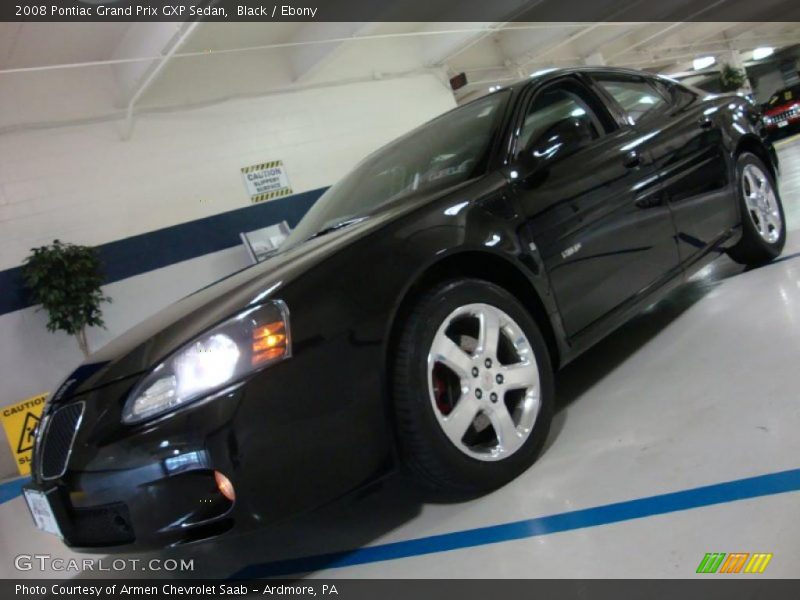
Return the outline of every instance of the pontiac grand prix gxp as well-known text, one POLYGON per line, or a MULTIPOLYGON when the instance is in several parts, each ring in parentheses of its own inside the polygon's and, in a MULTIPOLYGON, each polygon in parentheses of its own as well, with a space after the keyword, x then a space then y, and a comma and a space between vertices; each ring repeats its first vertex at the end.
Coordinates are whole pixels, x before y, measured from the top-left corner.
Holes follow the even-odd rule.
POLYGON ((49 399, 35 445, 33 479, 25 494, 37 524, 77 548, 143 549, 181 544, 263 526, 323 505, 402 467, 421 487, 464 498, 500 487, 531 465, 543 447, 554 410, 554 372, 722 253, 745 265, 760 265, 778 256, 785 243, 784 215, 776 183, 778 164, 757 108, 735 95, 715 96, 640 72, 597 68, 551 71, 487 95, 440 116, 369 156, 315 203, 276 255, 189 296, 119 337, 71 374, 49 399))

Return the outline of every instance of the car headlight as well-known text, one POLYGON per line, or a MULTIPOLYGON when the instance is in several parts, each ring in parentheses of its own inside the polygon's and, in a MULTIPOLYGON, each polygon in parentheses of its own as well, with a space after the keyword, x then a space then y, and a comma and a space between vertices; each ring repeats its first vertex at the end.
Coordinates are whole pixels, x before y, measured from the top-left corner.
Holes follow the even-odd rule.
POLYGON ((180 348, 157 366, 134 387, 123 409, 122 422, 132 424, 174 410, 212 392, 218 391, 248 374, 289 357, 291 353, 288 309, 283 301, 272 301, 261 305, 249 308, 216 326, 180 348))

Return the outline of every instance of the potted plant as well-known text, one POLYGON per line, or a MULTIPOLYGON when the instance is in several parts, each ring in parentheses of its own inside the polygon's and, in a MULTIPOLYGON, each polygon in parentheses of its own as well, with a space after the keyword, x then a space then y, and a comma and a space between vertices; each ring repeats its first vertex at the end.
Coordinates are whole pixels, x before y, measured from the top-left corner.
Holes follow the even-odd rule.
POLYGON ((35 303, 40 304, 48 314, 47 329, 52 332, 60 330, 76 337, 79 346, 85 357, 89 357, 90 351, 87 335, 87 328, 92 326, 105 327, 100 306, 104 302, 111 302, 110 298, 102 294, 101 285, 104 281, 99 258, 94 248, 61 242, 57 238, 52 244, 34 248, 24 262, 22 273, 23 280, 35 303))
POLYGON ((722 91, 734 91, 738 90, 744 86, 746 81, 746 75, 744 71, 735 68, 728 64, 725 64, 720 73, 720 86, 722 91))

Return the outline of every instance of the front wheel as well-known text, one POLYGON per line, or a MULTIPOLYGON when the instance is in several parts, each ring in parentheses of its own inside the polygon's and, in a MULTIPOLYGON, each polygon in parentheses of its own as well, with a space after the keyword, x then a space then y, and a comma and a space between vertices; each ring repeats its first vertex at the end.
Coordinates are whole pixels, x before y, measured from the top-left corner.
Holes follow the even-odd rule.
POLYGON ((419 300, 406 321, 396 351, 393 373, 393 388, 398 434, 403 462, 423 486, 438 491, 473 494, 487 492, 509 482, 534 462, 545 441, 552 417, 554 389, 552 369, 546 345, 538 326, 520 303, 505 290, 489 282, 466 279, 446 283, 428 292, 419 300))
POLYGON ((728 251, 729 256, 736 262, 750 266, 759 266, 768 262, 780 255, 785 243, 786 233, 784 212, 776 184, 769 171, 759 158, 749 153, 743 153, 737 160, 737 173, 739 200, 742 218, 742 239, 728 251))

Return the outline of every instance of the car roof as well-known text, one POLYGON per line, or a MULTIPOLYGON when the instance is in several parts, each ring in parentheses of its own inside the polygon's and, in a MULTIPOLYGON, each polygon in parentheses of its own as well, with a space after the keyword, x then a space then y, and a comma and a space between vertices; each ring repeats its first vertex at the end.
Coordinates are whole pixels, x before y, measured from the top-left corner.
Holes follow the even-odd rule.
POLYGON ((579 66, 575 67, 548 68, 533 72, 530 76, 510 84, 499 89, 511 89, 518 90, 526 86, 533 81, 541 83, 569 74, 582 73, 613 73, 624 75, 652 77, 668 81, 669 79, 659 75, 643 71, 618 67, 596 66, 579 66))
MULTIPOLYGON (((680 83, 666 77, 642 71, 617 67, 593 66, 580 66, 576 67, 549 68, 534 72, 528 77, 499 88, 492 93, 509 92, 516 96, 525 88, 533 83, 538 85, 565 75, 577 73, 614 73, 624 75, 655 77, 665 82, 680 83)), ((399 140, 409 136, 436 121, 475 102, 485 99, 487 95, 482 95, 455 107, 433 118, 395 140, 399 140)))

